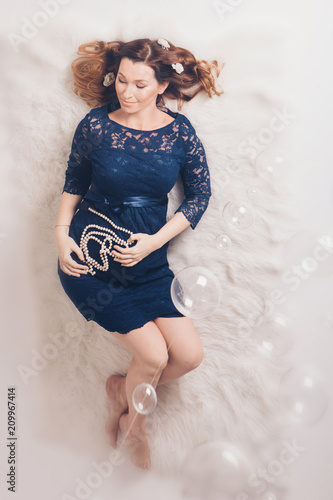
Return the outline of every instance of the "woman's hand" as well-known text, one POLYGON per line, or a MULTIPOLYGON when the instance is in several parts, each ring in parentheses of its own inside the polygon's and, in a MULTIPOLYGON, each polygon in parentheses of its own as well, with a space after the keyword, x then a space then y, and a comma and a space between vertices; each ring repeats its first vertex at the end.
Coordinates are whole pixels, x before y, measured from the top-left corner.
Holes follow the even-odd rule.
POLYGON ((127 242, 129 244, 137 239, 136 245, 130 248, 122 247, 118 245, 114 245, 111 255, 113 256, 115 261, 120 262, 122 266, 131 267, 138 263, 148 255, 159 248, 160 246, 158 238, 155 234, 151 235, 144 233, 137 233, 131 235, 127 242))
POLYGON ((57 234, 56 239, 58 248, 59 258, 59 264, 62 271, 69 275, 78 277, 82 274, 87 274, 88 270, 88 266, 85 264, 79 264, 72 258, 70 254, 74 251, 78 256, 80 260, 84 261, 84 255, 82 251, 73 238, 67 235, 63 234, 57 234))

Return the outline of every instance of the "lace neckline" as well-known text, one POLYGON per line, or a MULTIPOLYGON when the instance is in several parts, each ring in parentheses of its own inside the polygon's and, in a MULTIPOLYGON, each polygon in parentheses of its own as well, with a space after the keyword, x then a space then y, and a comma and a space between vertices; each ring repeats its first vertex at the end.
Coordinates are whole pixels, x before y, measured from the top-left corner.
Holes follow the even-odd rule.
POLYGON ((158 110, 159 109, 169 115, 174 117, 174 120, 165 126, 150 130, 144 130, 128 127, 117 122, 113 120, 109 117, 109 112, 113 111, 119 108, 120 106, 121 105, 116 106, 112 106, 112 103, 109 103, 105 105, 105 113, 107 121, 111 122, 117 126, 130 131, 138 132, 143 133, 147 133, 158 132, 167 128, 174 124, 174 122, 178 119, 179 115, 179 113, 172 112, 172 111, 167 108, 158 107, 158 110))

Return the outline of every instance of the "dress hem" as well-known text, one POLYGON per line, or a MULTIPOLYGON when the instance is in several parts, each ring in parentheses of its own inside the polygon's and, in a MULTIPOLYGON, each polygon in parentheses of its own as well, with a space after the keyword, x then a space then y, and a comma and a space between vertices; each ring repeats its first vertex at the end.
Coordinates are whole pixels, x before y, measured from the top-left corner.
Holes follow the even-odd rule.
POLYGON ((139 329, 146 325, 149 321, 152 321, 158 318, 175 318, 186 317, 186 316, 179 312, 179 314, 175 314, 174 316, 168 315, 162 316, 164 315, 154 316, 156 315, 153 316, 149 319, 145 319, 143 323, 138 326, 132 327, 130 329, 126 329, 126 331, 112 330, 110 330, 93 319, 88 319, 86 318, 87 321, 92 321, 98 324, 108 332, 113 332, 121 334, 121 335, 126 334, 132 331, 133 330, 139 329))

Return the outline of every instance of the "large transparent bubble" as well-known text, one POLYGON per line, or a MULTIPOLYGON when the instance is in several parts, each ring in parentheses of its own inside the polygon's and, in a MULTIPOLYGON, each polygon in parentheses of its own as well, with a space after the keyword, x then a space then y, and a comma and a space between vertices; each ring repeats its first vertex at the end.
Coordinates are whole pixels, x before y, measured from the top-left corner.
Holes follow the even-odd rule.
POLYGON ((287 352, 292 346, 294 342, 294 336, 292 330, 292 323, 290 319, 283 314, 279 313, 273 316, 265 323, 253 331, 253 337, 259 351, 266 356, 270 357, 281 356, 287 352))
POLYGON ((255 212, 253 208, 247 204, 242 202, 233 201, 226 204, 222 211, 222 215, 225 222, 229 228, 236 230, 242 230, 246 229, 252 225, 255 219, 255 212))
POLYGON ((183 487, 183 493, 184 497, 196 498, 204 500, 234 500, 242 495, 246 495, 249 489, 248 480, 251 473, 251 464, 249 459, 241 449, 231 443, 222 441, 206 441, 193 448, 184 461, 181 472, 183 487))
POLYGON ((276 176, 281 176, 288 167, 288 164, 290 164, 290 160, 288 151, 279 147, 271 146, 262 151, 256 158, 254 164, 255 170, 258 175, 259 176, 265 179, 269 179, 276 176))
POLYGON ((206 317, 213 313, 219 304, 221 299, 221 288, 218 280, 214 274, 206 268, 201 266, 192 266, 183 269, 176 274, 171 284, 171 294, 172 300, 176 308, 184 315, 193 318, 201 318, 206 317))
POLYGON ((147 383, 142 383, 135 387, 132 395, 132 399, 133 405, 136 411, 142 415, 146 415, 152 412, 156 408, 157 398, 156 393, 154 388, 151 384, 147 383))
POLYGON ((298 424, 310 425, 319 421, 325 415, 328 405, 328 395, 324 379, 317 369, 311 366, 309 366, 291 368, 283 377, 280 383, 279 392, 280 399, 290 417, 292 422, 298 424))

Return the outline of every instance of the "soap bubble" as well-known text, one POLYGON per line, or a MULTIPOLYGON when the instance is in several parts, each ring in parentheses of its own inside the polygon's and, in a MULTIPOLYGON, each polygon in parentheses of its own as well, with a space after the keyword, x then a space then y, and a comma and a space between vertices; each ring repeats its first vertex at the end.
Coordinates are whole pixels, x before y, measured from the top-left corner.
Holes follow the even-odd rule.
POLYGON ((288 154, 285 150, 274 148, 267 148, 256 157, 254 165, 256 172, 260 177, 268 179, 275 175, 280 175, 285 168, 288 162, 288 154))
POLYGON ((245 493, 249 490, 248 479, 252 471, 249 459, 239 448, 228 442, 220 441, 206 441, 193 448, 184 461, 181 472, 183 485, 183 492, 186 496, 190 496, 206 500, 233 500, 240 495, 245 493))
POLYGON ((177 273, 173 279, 171 285, 171 298, 176 308, 184 315, 193 318, 202 318, 208 316, 216 309, 220 302, 221 296, 221 290, 219 282, 215 275, 210 271, 204 267, 200 266, 192 266, 184 269, 177 273))
POLYGON ((221 234, 218 236, 217 236, 215 241, 216 243, 217 248, 220 250, 228 250, 230 247, 232 243, 230 239, 227 235, 221 234))
POLYGON ((247 194, 250 200, 253 201, 257 199, 258 197, 258 189, 256 188, 250 188, 247 190, 247 194))
POLYGON ((157 400, 156 392, 154 388, 151 384, 147 383, 142 383, 135 387, 132 395, 132 399, 133 405, 136 411, 142 415, 146 415, 152 412, 156 406, 157 400))
POLYGON ((253 224, 255 216, 254 210, 249 206, 243 203, 235 202, 228 202, 223 209, 222 215, 226 223, 230 228, 238 230, 243 230, 247 228, 253 224))
POLYGON ((286 353, 292 346, 294 339, 291 330, 291 320, 282 314, 277 314, 254 331, 254 339, 260 352, 265 355, 272 357, 273 356, 280 356, 286 353))
POLYGON ((317 370, 312 367, 303 367, 301 368, 292 368, 284 375, 280 383, 279 392, 279 396, 281 401, 284 405, 293 422, 308 425, 318 422, 326 412, 328 404, 328 396, 322 376, 317 370))

